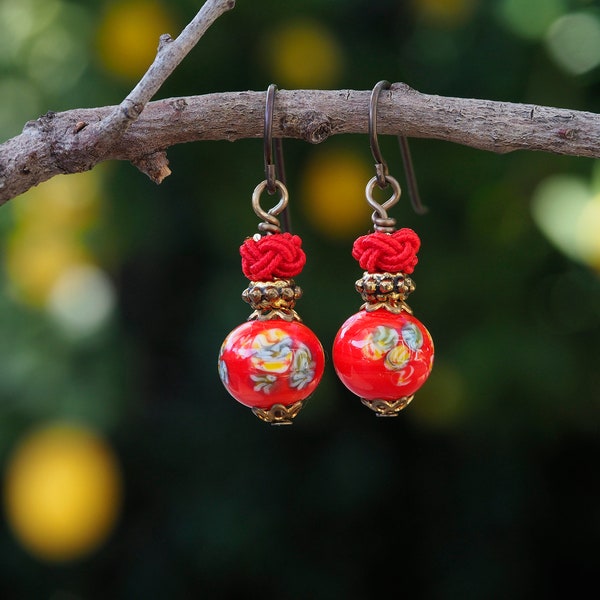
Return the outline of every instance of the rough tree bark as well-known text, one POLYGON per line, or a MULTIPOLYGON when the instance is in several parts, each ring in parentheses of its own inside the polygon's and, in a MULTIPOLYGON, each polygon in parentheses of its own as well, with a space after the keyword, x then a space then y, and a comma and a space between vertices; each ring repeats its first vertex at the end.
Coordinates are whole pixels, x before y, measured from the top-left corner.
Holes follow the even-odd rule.
MULTIPOLYGON (((235 6, 235 0, 208 0, 197 15, 174 41, 168 34, 161 37, 157 55, 148 71, 128 96, 117 106, 70 110, 58 113, 51 112, 26 124, 22 133, 0 145, 0 205, 55 175, 86 171, 105 160, 127 160, 159 184, 170 172, 165 150, 175 144, 205 140, 233 140, 263 136, 265 92, 233 92, 150 101, 163 83, 217 18, 235 6)), ((533 105, 436 96, 420 93, 401 82, 380 95, 378 133, 438 139, 500 153, 522 149, 588 157, 600 158, 600 114, 533 105)), ((367 133, 369 91, 279 90, 275 100, 273 133, 275 137, 303 139, 311 143, 320 143, 333 134, 367 133)))

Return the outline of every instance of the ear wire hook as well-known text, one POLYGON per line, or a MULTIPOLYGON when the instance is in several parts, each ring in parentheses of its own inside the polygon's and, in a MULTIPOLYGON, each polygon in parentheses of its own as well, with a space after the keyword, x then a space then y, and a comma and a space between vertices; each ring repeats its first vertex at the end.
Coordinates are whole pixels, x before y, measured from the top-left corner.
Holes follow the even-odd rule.
POLYGON ((398 140, 401 152, 401 156, 406 177, 409 197, 414 211, 419 215, 423 215, 428 212, 428 208, 422 204, 420 196, 411 154, 407 137, 398 135, 398 140))
MULTIPOLYGON (((273 140, 272 132, 273 126, 274 104, 277 88, 276 84, 272 83, 268 87, 266 95, 264 131, 264 156, 266 183, 266 190, 271 195, 277 191, 278 187, 278 183, 286 184, 285 177, 285 172, 281 138, 276 138, 273 140)), ((280 215, 281 219, 281 229, 290 233, 291 229, 289 212, 286 206, 280 215)))
POLYGON ((377 113, 379 98, 382 89, 389 89, 391 86, 390 81, 382 80, 375 85, 371 93, 369 105, 369 115, 368 126, 370 146, 373 157, 375 161, 376 177, 378 186, 383 189, 388 186, 389 170, 387 164, 383 158, 379 145, 377 134, 377 113))
POLYGON ((276 84, 270 84, 266 93, 264 127, 264 153, 265 173, 267 184, 266 188, 269 194, 274 194, 276 190, 276 167, 273 158, 273 146, 272 131, 275 93, 277 89, 276 84))
MULTIPOLYGON (((377 109, 379 101, 379 97, 382 90, 387 90, 391 88, 391 83, 386 80, 382 80, 375 85, 370 95, 368 130, 371 150, 375 163, 377 185, 383 189, 389 184, 389 170, 387 164, 383 158, 378 142, 377 131, 377 109)), ((416 213, 421 215, 427 213, 427 208, 422 205, 420 197, 411 155, 408 143, 408 139, 404 136, 398 136, 403 165, 406 174, 409 197, 413 208, 416 213)))

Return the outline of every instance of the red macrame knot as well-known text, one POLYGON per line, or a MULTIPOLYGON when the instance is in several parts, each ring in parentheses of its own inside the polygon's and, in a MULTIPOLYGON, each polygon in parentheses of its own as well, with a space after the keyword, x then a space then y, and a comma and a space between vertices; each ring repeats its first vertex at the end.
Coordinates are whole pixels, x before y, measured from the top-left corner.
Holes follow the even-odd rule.
POLYGON ((257 240, 250 238, 246 239, 240 249, 242 260, 242 271, 247 278, 252 281, 272 281, 275 277, 285 279, 292 278, 300 273, 306 262, 306 256, 301 247, 302 241, 299 236, 288 233, 278 233, 264 236, 257 240))
POLYGON ((418 261, 417 255, 420 245, 420 240, 417 234, 411 229, 403 228, 391 234, 380 232, 375 232, 358 238, 353 245, 352 255, 359 263, 362 269, 370 273, 385 272, 395 273, 400 272, 411 275, 418 261))

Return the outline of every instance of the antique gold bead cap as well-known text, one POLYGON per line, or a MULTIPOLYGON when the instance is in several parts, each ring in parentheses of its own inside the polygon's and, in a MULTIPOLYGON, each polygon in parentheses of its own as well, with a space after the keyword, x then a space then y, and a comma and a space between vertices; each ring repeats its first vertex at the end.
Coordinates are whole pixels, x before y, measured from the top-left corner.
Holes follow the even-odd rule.
POLYGON ((362 404, 374 411, 378 417, 394 417, 398 416, 399 412, 405 408, 414 398, 414 394, 409 396, 400 398, 396 400, 370 400, 362 398, 361 399, 362 404))
POLYGON ((414 281, 404 273, 391 273, 387 272, 379 273, 373 273, 365 272, 362 278, 356 281, 355 286, 356 289, 366 303, 361 307, 368 311, 372 311, 381 308, 385 308, 391 312, 398 312, 405 311, 412 315, 412 311, 405 301, 407 298, 416 288, 414 281))
POLYGON ((291 279, 275 279, 271 281, 252 281, 242 294, 242 299, 255 310, 247 320, 267 320, 275 318, 281 318, 287 321, 302 321, 294 309, 297 300, 302 297, 302 289, 291 279))
POLYGON ((259 419, 272 425, 290 425, 303 407, 305 401, 301 400, 289 406, 285 406, 281 404, 274 404, 270 409, 265 409, 254 407, 252 411, 259 419))

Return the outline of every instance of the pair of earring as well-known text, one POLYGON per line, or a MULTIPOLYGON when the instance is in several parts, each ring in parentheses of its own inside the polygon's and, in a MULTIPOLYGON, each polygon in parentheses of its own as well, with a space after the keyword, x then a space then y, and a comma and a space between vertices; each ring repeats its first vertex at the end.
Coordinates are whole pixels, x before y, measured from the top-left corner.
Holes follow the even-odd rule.
MULTIPOLYGON (((273 424, 290 424, 319 383, 325 368, 324 350, 316 335, 302 323, 294 308, 303 291, 292 279, 300 274, 306 261, 300 237, 281 230, 279 215, 287 215, 288 191, 283 181, 281 152, 278 166, 272 160, 272 117, 276 87, 273 83, 267 91, 265 114, 265 170, 267 178, 256 187, 252 196, 252 207, 261 220, 258 233, 245 240, 240 249, 243 273, 251 282, 241 296, 254 309, 247 322, 235 329, 227 336, 220 349, 218 364, 220 378, 231 395, 263 421, 273 424), (265 190, 281 194, 278 203, 267 212, 260 206, 260 197, 265 190), (275 176, 279 165, 280 180, 275 176)), ((390 82, 381 81, 373 88, 369 108, 369 133, 371 148, 376 164, 376 175, 366 185, 366 200, 374 210, 372 217, 374 231, 356 239, 351 253, 365 273, 354 285, 364 301, 359 311, 344 322, 334 339, 332 357, 335 370, 342 383, 379 416, 396 416, 411 400, 430 374, 434 355, 433 341, 425 326, 413 316, 405 300, 415 288, 411 275, 417 262, 420 239, 411 228, 396 229, 395 220, 386 213, 399 200, 401 191, 398 181, 391 176, 380 152, 376 130, 378 98, 382 89, 389 89, 390 82), (375 186, 382 188, 391 186, 392 196, 381 205, 372 197, 375 186)), ((415 185, 409 185, 414 207, 421 212, 415 185)), ((412 174, 406 144, 401 141, 407 173, 412 174)))

